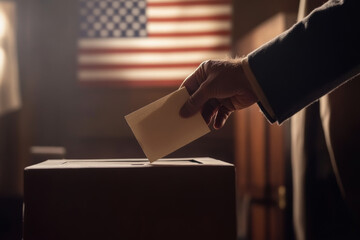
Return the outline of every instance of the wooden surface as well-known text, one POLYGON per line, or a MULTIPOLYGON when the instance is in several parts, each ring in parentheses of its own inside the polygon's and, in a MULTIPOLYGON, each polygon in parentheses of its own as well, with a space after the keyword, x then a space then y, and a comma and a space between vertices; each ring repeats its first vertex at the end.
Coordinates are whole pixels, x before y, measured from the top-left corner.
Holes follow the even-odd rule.
MULTIPOLYGON (((236 113, 235 124, 235 154, 238 180, 237 181, 240 201, 245 198, 250 198, 250 203, 248 211, 250 221, 247 230, 247 237, 251 239, 287 239, 291 234, 291 205, 289 193, 291 193, 291 184, 286 176, 290 169, 290 152, 288 139, 289 135, 288 122, 285 122, 281 127, 276 124, 271 125, 264 117, 257 106, 255 105, 247 109, 236 113)), ((296 15, 292 13, 280 12, 275 14, 256 26, 236 42, 235 45, 239 56, 245 55, 273 38, 284 31, 295 22, 296 15)))

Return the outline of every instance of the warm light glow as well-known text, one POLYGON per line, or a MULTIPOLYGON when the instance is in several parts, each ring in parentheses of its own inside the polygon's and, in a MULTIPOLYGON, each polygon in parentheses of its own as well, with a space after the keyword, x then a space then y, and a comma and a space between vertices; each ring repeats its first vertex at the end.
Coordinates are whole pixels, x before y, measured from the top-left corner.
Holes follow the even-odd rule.
POLYGON ((2 85, 3 79, 3 74, 5 66, 5 52, 3 48, 3 39, 5 35, 6 27, 6 19, 4 14, 3 11, 0 10, 0 86, 2 85))
POLYGON ((1 46, 0 51, 0 86, 2 85, 3 79, 3 74, 5 66, 5 53, 3 48, 1 46))
POLYGON ((2 79, 2 77, 4 72, 5 62, 5 52, 3 48, 0 48, 0 86, 2 82, 3 77, 2 79))
POLYGON ((4 15, 3 11, 0 10, 0 41, 1 41, 5 34, 6 28, 6 19, 4 15))

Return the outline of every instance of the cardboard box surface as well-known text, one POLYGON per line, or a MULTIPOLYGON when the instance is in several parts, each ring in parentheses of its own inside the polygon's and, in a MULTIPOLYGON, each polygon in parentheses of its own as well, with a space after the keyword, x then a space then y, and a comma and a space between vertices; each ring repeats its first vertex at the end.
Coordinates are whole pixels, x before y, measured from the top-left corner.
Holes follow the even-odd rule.
POLYGON ((197 158, 193 159, 163 159, 151 164, 145 159, 73 160, 50 160, 26 168, 24 174, 24 240, 59 239, 123 239, 127 240, 152 239, 207 239, 232 239, 236 239, 235 192, 235 174, 233 165, 209 158, 197 158))

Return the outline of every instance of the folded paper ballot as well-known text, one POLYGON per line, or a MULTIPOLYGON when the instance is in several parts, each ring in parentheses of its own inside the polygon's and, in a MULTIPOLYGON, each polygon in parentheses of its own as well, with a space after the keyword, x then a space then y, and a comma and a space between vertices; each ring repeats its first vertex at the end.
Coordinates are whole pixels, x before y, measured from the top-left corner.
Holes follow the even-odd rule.
POLYGON ((202 117, 200 112, 189 118, 182 118, 179 114, 180 109, 189 97, 189 95, 185 87, 178 90, 150 104, 145 106, 140 109, 125 116, 127 122, 143 150, 150 162, 153 162, 184 146, 211 131, 202 117))

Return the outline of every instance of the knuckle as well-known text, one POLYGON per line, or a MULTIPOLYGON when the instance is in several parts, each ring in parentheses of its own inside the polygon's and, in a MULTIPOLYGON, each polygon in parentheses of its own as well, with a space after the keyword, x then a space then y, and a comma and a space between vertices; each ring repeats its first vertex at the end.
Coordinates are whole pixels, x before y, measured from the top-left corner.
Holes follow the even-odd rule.
POLYGON ((202 68, 204 72, 206 72, 210 69, 213 64, 214 61, 212 60, 205 60, 207 61, 203 61, 201 64, 201 68, 202 68))
POLYGON ((209 60, 204 61, 203 64, 204 68, 206 68, 206 69, 211 67, 212 66, 214 61, 209 59, 209 60))
POLYGON ((189 105, 192 109, 196 104, 196 102, 193 96, 190 96, 188 100, 188 107, 189 105))

